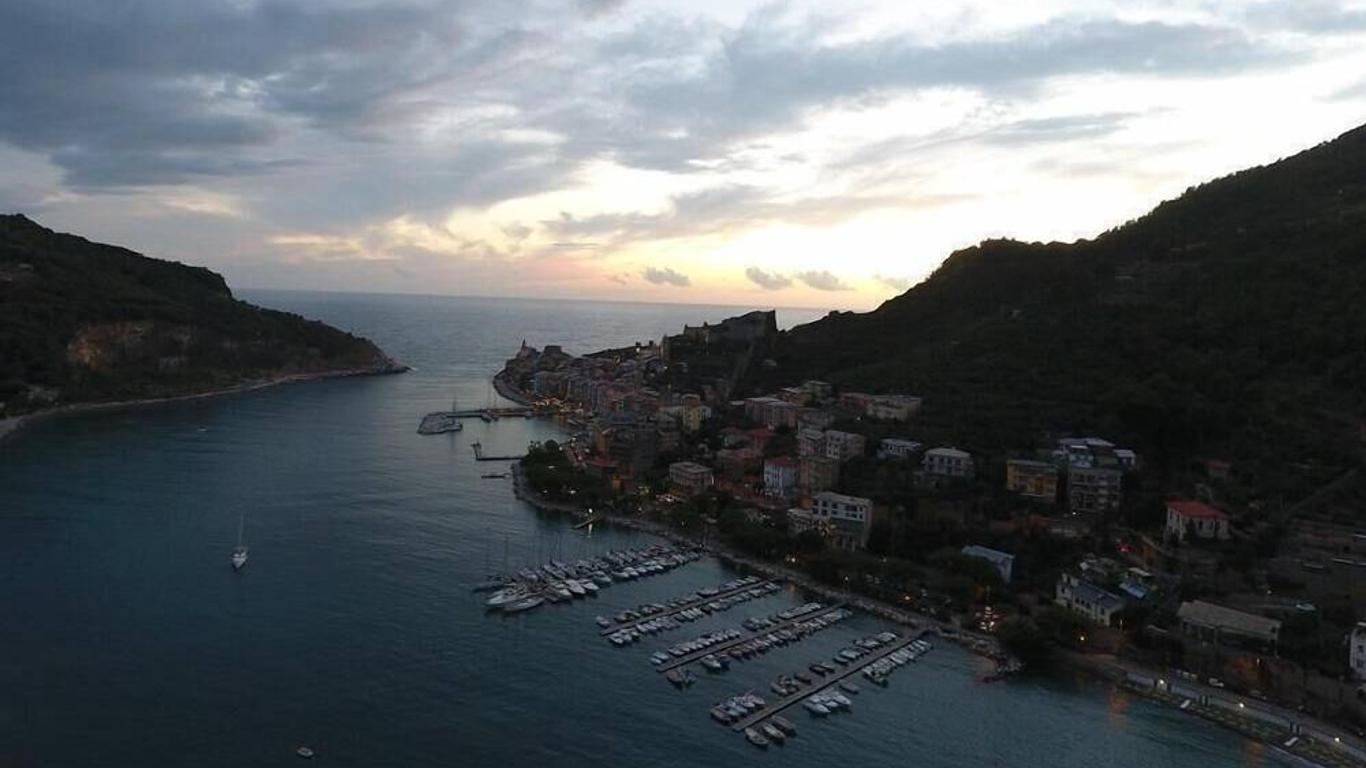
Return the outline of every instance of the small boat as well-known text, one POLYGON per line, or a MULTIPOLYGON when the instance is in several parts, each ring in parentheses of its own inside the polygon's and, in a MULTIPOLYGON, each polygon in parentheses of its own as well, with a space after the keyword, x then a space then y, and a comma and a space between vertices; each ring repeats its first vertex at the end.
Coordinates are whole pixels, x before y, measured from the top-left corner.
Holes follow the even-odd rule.
POLYGON ((301 758, 306 759, 312 759, 315 755, 315 751, 306 746, 301 746, 296 749, 296 755, 301 758))
POLYGON ((852 694, 858 694, 860 690, 857 685, 851 682, 844 681, 839 684, 839 687, 846 692, 852 694))
POLYGON ((772 742, 781 745, 786 741, 786 734, 770 723, 763 723, 760 727, 764 735, 772 742))
POLYGON ((495 592, 485 601, 485 605, 490 608, 500 608, 527 597, 527 592, 523 589, 519 587, 510 587, 495 592))
POLYGON ((598 616, 594 618, 598 626, 604 629, 610 628, 612 626, 612 622, 604 616, 598 616))
POLYGON ((248 547, 244 544, 243 537, 245 521, 245 514, 243 513, 239 522, 239 532, 237 544, 231 554, 231 563, 234 571, 240 571, 248 561, 249 553, 248 547))
POLYGON ((544 598, 537 596, 530 596, 504 606, 502 610, 506 613, 516 613, 532 609, 540 605, 544 602, 544 598))
POLYGON ((815 716, 819 717, 823 717, 829 714, 829 711, 819 700, 809 699, 803 702, 804 707, 815 716))
POLYGON ((789 736, 795 736, 797 732, 796 726, 785 718, 779 715, 773 715, 770 720, 775 726, 789 736))
POLYGON ((767 749, 770 741, 752 727, 748 727, 744 732, 747 739, 750 743, 761 749, 767 749))
POLYGON ((685 686, 685 681, 681 671, 675 668, 665 673, 666 679, 676 687, 681 688, 685 686))

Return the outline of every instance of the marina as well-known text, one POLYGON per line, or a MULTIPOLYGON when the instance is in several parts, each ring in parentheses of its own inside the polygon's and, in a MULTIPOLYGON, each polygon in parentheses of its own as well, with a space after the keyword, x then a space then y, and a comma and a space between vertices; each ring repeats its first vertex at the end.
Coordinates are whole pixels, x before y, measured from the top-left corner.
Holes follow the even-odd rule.
POLYGON ((666 545, 652 545, 646 548, 613 551, 568 563, 553 560, 540 566, 523 568, 513 575, 494 576, 474 586, 474 592, 491 591, 484 604, 488 610, 511 614, 530 610, 547 603, 565 602, 596 595, 600 590, 620 581, 628 581, 659 574, 695 561, 701 556, 698 551, 666 545))
POLYGON ((779 590, 782 586, 776 581, 763 581, 757 577, 743 577, 726 583, 715 588, 707 588, 667 602, 644 604, 635 609, 619 613, 602 630, 601 635, 605 637, 624 631, 639 630, 645 625, 673 618, 675 628, 679 621, 691 621, 708 614, 724 611, 741 602, 765 596, 779 590))
MULTIPOLYGON (((838 669, 834 672, 815 679, 808 685, 801 685, 795 690, 770 704, 766 703, 729 724, 733 731, 742 733, 767 720, 773 720, 787 709, 816 697, 818 701, 815 706, 807 709, 814 715, 821 716, 819 700, 830 691, 864 669, 879 663, 916 642, 923 640, 930 630, 923 630, 917 633, 891 641, 868 653, 863 657, 838 669)), ((847 709, 848 705, 840 703, 839 699, 832 697, 836 695, 846 698, 836 692, 828 699, 836 702, 837 707, 847 709)))
POLYGON ((823 618, 827 616, 837 615, 842 618, 851 614, 843 602, 831 606, 810 609, 788 619, 779 621, 763 631, 746 634, 733 630, 734 636, 729 639, 689 652, 658 665, 657 671, 664 672, 696 662, 701 661, 708 656, 717 657, 717 663, 720 667, 710 664, 704 664, 711 672, 723 671, 728 665, 731 658, 743 658, 743 654, 739 657, 732 657, 729 652, 756 640, 789 628, 804 622, 823 618), (723 662, 718 659, 724 651, 727 659, 723 662))

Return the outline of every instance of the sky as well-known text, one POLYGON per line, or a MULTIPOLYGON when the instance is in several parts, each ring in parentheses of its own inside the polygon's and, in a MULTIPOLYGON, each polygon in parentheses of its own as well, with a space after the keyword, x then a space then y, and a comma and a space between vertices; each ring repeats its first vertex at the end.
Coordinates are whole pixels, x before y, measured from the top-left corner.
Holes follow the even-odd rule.
POLYGON ((790 2, 622 0, 295 0, 4 0, 0 10, 0 211, 25 213, 46 226, 222 272, 234 287, 627 300, 868 310, 924 278, 952 251, 994 237, 1050 241, 1094 236, 1205 180, 1292 154, 1366 122, 1366 3, 1349 0, 1183 1, 1111 0, 790 2))

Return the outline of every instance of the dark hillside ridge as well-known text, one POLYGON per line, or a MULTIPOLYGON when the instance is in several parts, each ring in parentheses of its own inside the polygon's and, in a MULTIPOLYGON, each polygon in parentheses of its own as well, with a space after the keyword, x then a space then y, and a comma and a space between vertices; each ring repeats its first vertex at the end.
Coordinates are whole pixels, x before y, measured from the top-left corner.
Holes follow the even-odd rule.
POLYGON ((285 377, 340 373, 389 372, 403 369, 369 341, 297 315, 259 308, 234 298, 223 277, 207 269, 145 257, 129 250, 50 231, 21 215, 0 215, 0 416, 18 415, 57 405, 180 396, 246 385, 285 377))
POLYGON ((776 343, 777 368, 761 371, 752 388, 809 377, 824 378, 849 388, 909 392, 926 396, 924 436, 973 443, 978 450, 1003 453, 1039 444, 1047 434, 1096 431, 1138 443, 1163 467, 1172 468, 1199 457, 1227 457, 1265 493, 1293 495, 1362 462, 1366 421, 1366 127, 1281 161, 1208 182, 1097 238, 1069 244, 991 241, 954 253, 925 281, 867 314, 839 313, 784 333, 776 343))

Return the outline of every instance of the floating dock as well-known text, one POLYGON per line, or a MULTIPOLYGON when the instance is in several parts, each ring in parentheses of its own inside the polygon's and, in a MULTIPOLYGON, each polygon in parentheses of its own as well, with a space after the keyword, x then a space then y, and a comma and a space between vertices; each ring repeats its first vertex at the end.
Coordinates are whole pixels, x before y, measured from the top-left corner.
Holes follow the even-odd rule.
POLYGON ((812 684, 765 707, 736 722, 731 727, 734 732, 743 733, 745 729, 776 715, 808 698, 834 686, 846 679, 859 673, 862 669, 928 635, 932 632, 927 629, 912 634, 884 646, 852 662, 835 673, 815 680, 812 684))
POLYGON ((741 636, 732 640, 719 643, 683 656, 672 659, 656 667, 656 671, 661 673, 690 664, 708 655, 719 654, 733 647, 786 628, 803 621, 807 621, 845 608, 847 603, 841 602, 830 606, 813 611, 741 636))
POLYGON ((482 445, 479 441, 472 444, 476 461, 486 462, 493 461, 520 461, 525 455, 489 455, 484 453, 482 445))

